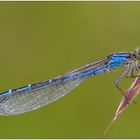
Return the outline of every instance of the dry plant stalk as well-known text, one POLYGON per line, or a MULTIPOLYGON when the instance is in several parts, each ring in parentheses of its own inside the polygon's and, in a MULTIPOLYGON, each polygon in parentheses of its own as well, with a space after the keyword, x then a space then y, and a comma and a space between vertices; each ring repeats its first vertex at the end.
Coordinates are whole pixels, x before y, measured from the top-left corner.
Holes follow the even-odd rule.
POLYGON ((135 80, 130 87, 125 93, 125 95, 122 99, 116 112, 114 116, 112 121, 111 122, 108 126, 104 133, 105 134, 109 129, 115 121, 126 108, 129 104, 129 102, 130 104, 139 92, 140 90, 140 75, 136 78, 135 79, 135 80))

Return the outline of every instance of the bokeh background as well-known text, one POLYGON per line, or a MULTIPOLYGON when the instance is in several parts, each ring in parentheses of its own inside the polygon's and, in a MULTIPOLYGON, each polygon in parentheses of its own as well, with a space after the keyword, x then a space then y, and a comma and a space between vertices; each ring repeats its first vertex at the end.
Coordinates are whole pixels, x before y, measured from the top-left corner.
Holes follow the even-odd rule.
MULTIPOLYGON (((99 60, 112 53, 113 52, 128 51, 133 51, 140 43, 140 2, 0 2, 0 87, 0 91, 2 92, 6 90, 49 79, 53 77, 64 73, 87 63, 99 60)), ((106 135, 103 134, 105 129, 112 118, 122 97, 113 84, 114 80, 120 72, 124 70, 124 68, 119 68, 121 69, 104 74, 86 79, 81 85, 66 96, 48 106, 22 115, 7 117, 0 116, 0 138, 140 138, 140 97, 136 98, 137 105, 132 103, 115 123, 106 135)), ((126 89, 130 86, 132 80, 124 78, 119 85, 126 89)))

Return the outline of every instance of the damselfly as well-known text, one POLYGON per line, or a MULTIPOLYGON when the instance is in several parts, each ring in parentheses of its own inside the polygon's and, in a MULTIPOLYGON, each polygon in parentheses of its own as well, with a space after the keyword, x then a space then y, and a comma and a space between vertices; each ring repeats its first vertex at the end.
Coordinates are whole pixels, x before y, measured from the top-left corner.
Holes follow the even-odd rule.
POLYGON ((65 74, 51 79, 50 80, 32 84, 19 88, 14 89, 4 92, 0 94, 0 115, 14 115, 30 111, 44 106, 55 101, 68 93, 75 88, 86 78, 95 75, 101 74, 121 67, 125 67, 125 70, 118 76, 114 82, 115 86, 123 93, 122 89, 118 86, 120 79, 124 76, 129 77, 130 75, 134 78, 134 69, 138 70, 139 68, 138 61, 140 58, 140 48, 137 48, 134 53, 121 52, 119 53, 114 53, 110 55, 99 61, 88 64, 87 64, 65 74))

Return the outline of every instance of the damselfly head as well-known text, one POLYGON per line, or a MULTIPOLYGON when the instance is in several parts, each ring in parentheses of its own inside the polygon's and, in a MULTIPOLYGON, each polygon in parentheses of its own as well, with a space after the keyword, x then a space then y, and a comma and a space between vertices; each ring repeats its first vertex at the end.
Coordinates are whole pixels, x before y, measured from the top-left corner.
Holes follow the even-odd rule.
POLYGON ((140 60, 140 48, 136 48, 134 53, 136 57, 137 60, 140 60))

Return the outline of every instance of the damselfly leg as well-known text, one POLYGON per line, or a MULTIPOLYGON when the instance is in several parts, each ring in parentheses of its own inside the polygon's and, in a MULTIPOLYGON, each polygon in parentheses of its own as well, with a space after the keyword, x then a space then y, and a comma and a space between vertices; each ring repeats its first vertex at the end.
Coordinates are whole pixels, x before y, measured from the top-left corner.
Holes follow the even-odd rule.
POLYGON ((126 78, 135 78, 139 76, 140 75, 135 75, 134 72, 134 68, 137 72, 140 68, 140 67, 139 67, 137 62, 132 62, 131 66, 127 74, 126 73, 126 78), (131 74, 131 75, 130 76, 130 74, 131 74))
MULTIPOLYGON (((128 101, 127 96, 126 98, 124 90, 120 87, 119 88, 119 83, 120 81, 124 76, 129 77, 130 73, 133 72, 134 68, 134 66, 133 64, 130 68, 130 65, 126 65, 126 67, 124 71, 118 76, 114 82, 114 84, 123 96, 125 96, 126 100, 128 101)), ((135 104, 137 103, 133 100, 133 101, 135 104)), ((130 102, 128 102, 128 103, 129 103, 130 102)))
POLYGON ((114 84, 120 92, 124 95, 124 92, 121 87, 118 86, 120 85, 118 85, 121 79, 129 72, 130 68, 130 67, 131 66, 127 65, 125 70, 115 79, 114 84))

